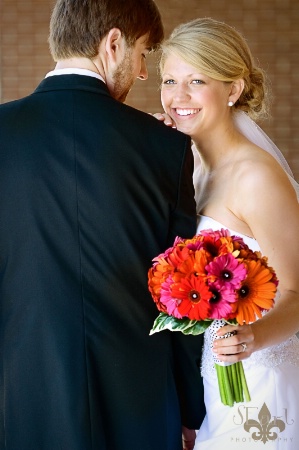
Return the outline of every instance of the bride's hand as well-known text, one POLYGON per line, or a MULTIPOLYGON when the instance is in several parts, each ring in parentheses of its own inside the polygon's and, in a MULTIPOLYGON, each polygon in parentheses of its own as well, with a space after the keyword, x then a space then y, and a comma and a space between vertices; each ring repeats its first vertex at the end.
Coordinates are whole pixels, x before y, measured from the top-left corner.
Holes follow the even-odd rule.
POLYGON ((230 325, 226 325, 218 330, 216 334, 220 337, 223 336, 227 333, 232 333, 232 336, 220 339, 214 340, 213 345, 213 351, 219 360, 226 362, 234 363, 242 360, 248 358, 255 349, 254 346, 254 334, 251 325, 234 326, 230 325))
POLYGON ((161 121, 164 121, 165 125, 170 126, 173 128, 176 128, 176 125, 172 118, 167 114, 165 113, 153 113, 155 114, 148 113, 157 119, 161 121))

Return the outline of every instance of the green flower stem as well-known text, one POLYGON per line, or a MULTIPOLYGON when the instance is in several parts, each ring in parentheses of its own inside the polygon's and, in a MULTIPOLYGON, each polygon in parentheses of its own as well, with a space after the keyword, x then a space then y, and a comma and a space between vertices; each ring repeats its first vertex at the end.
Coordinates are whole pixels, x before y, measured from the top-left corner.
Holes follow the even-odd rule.
POLYGON ((233 406, 234 402, 234 397, 231 382, 231 375, 230 366, 222 366, 222 374, 224 379, 224 383, 226 391, 226 395, 227 403, 228 406, 233 406))
POLYGON ((230 368, 231 379, 231 383, 233 394, 234 400, 235 402, 239 402, 239 395, 238 382, 236 370, 235 364, 233 364, 229 366, 230 368))
POLYGON ((215 364, 216 371, 218 380, 219 391, 221 400, 224 405, 228 405, 227 404, 224 385, 223 378, 221 375, 221 366, 217 364, 215 364))
POLYGON ((249 402, 251 399, 246 379, 242 362, 240 362, 239 365, 241 382, 246 401, 249 402))
POLYGON ((238 381, 239 397, 240 398, 239 402, 243 402, 244 400, 242 385, 242 383, 240 373, 240 362, 238 362, 236 366, 236 368, 238 376, 238 381))
POLYGON ((225 367, 228 373, 230 384, 232 395, 233 401, 235 402, 239 402, 238 397, 239 399, 238 383, 238 379, 237 381, 236 374, 235 365, 233 364, 225 367))
POLYGON ((232 372, 231 370, 232 366, 230 365, 228 366, 223 366, 223 371, 227 376, 228 381, 229 385, 230 399, 232 401, 234 401, 234 391, 232 381, 232 372))
POLYGON ((239 403, 244 401, 244 395, 247 402, 251 400, 246 380, 242 362, 241 361, 234 364, 227 366, 223 366, 215 364, 217 374, 219 389, 221 400, 223 404, 231 407, 235 403, 239 403))
POLYGON ((238 388, 239 400, 238 402, 242 402, 244 401, 243 394, 242 383, 240 371, 240 362, 239 362, 235 364, 237 376, 237 380, 238 380, 237 384, 238 388))
POLYGON ((221 399, 223 404, 230 406, 233 406, 234 402, 234 398, 233 393, 231 387, 231 385, 228 366, 222 366, 215 364, 217 372, 219 388, 220 388, 220 393, 221 399))

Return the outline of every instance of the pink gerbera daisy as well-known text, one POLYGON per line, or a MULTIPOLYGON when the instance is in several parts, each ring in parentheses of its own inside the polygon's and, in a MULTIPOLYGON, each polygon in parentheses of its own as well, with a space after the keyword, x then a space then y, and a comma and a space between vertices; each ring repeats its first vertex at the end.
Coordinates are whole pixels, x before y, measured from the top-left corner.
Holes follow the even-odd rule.
POLYGON ((231 289, 238 289, 240 286, 242 281, 245 279, 247 272, 245 265, 237 260, 232 254, 228 253, 229 254, 222 255, 216 258, 206 266, 207 274, 212 282, 213 282, 218 289, 222 288, 231 289))
POLYGON ((182 317, 181 313, 179 312, 178 307, 181 302, 181 299, 175 298, 171 292, 172 286, 174 282, 172 276, 168 276, 168 278, 161 284, 161 288, 160 295, 161 293, 160 301, 166 308, 168 315, 181 319, 182 317))
POLYGON ((214 319, 218 319, 229 318, 232 313, 232 306, 231 304, 237 301, 237 296, 234 290, 223 287, 218 290, 215 285, 211 284, 209 288, 212 293, 212 298, 211 296, 210 301, 211 310, 209 318, 214 319))

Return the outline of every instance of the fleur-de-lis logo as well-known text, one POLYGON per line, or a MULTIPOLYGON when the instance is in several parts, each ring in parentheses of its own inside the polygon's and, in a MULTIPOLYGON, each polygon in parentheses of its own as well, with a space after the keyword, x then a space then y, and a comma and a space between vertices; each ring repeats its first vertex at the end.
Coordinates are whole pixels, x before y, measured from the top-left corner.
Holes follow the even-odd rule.
POLYGON ((281 419, 275 418, 271 421, 271 414, 266 404, 264 403, 258 415, 259 421, 251 419, 247 420, 244 425, 245 431, 250 432, 251 428, 257 428, 258 431, 253 432, 251 436, 252 436, 253 440, 257 441, 261 441, 265 444, 268 441, 275 440, 278 436, 277 432, 273 431, 273 428, 278 428, 280 432, 284 431, 285 427, 285 423, 281 419))

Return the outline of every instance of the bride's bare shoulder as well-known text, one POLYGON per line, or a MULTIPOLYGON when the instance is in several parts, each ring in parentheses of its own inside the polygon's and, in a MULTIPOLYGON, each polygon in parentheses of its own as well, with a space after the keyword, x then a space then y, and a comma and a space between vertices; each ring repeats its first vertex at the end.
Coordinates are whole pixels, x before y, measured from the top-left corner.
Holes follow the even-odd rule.
POLYGON ((280 205, 280 210, 287 204, 291 208, 298 208, 298 203, 295 191, 287 175, 278 162, 268 153, 253 144, 246 148, 242 149, 232 171, 232 178, 230 181, 230 196, 232 207, 239 217, 244 217, 244 211, 246 211, 246 218, 251 210, 255 214, 259 211, 265 210, 275 203, 280 205))
POLYGON ((249 141, 245 141, 240 148, 237 154, 234 164, 234 170, 235 178, 242 185, 249 183, 252 188, 252 183, 259 186, 272 184, 274 182, 284 182, 289 180, 283 169, 273 156, 259 147, 249 141))

